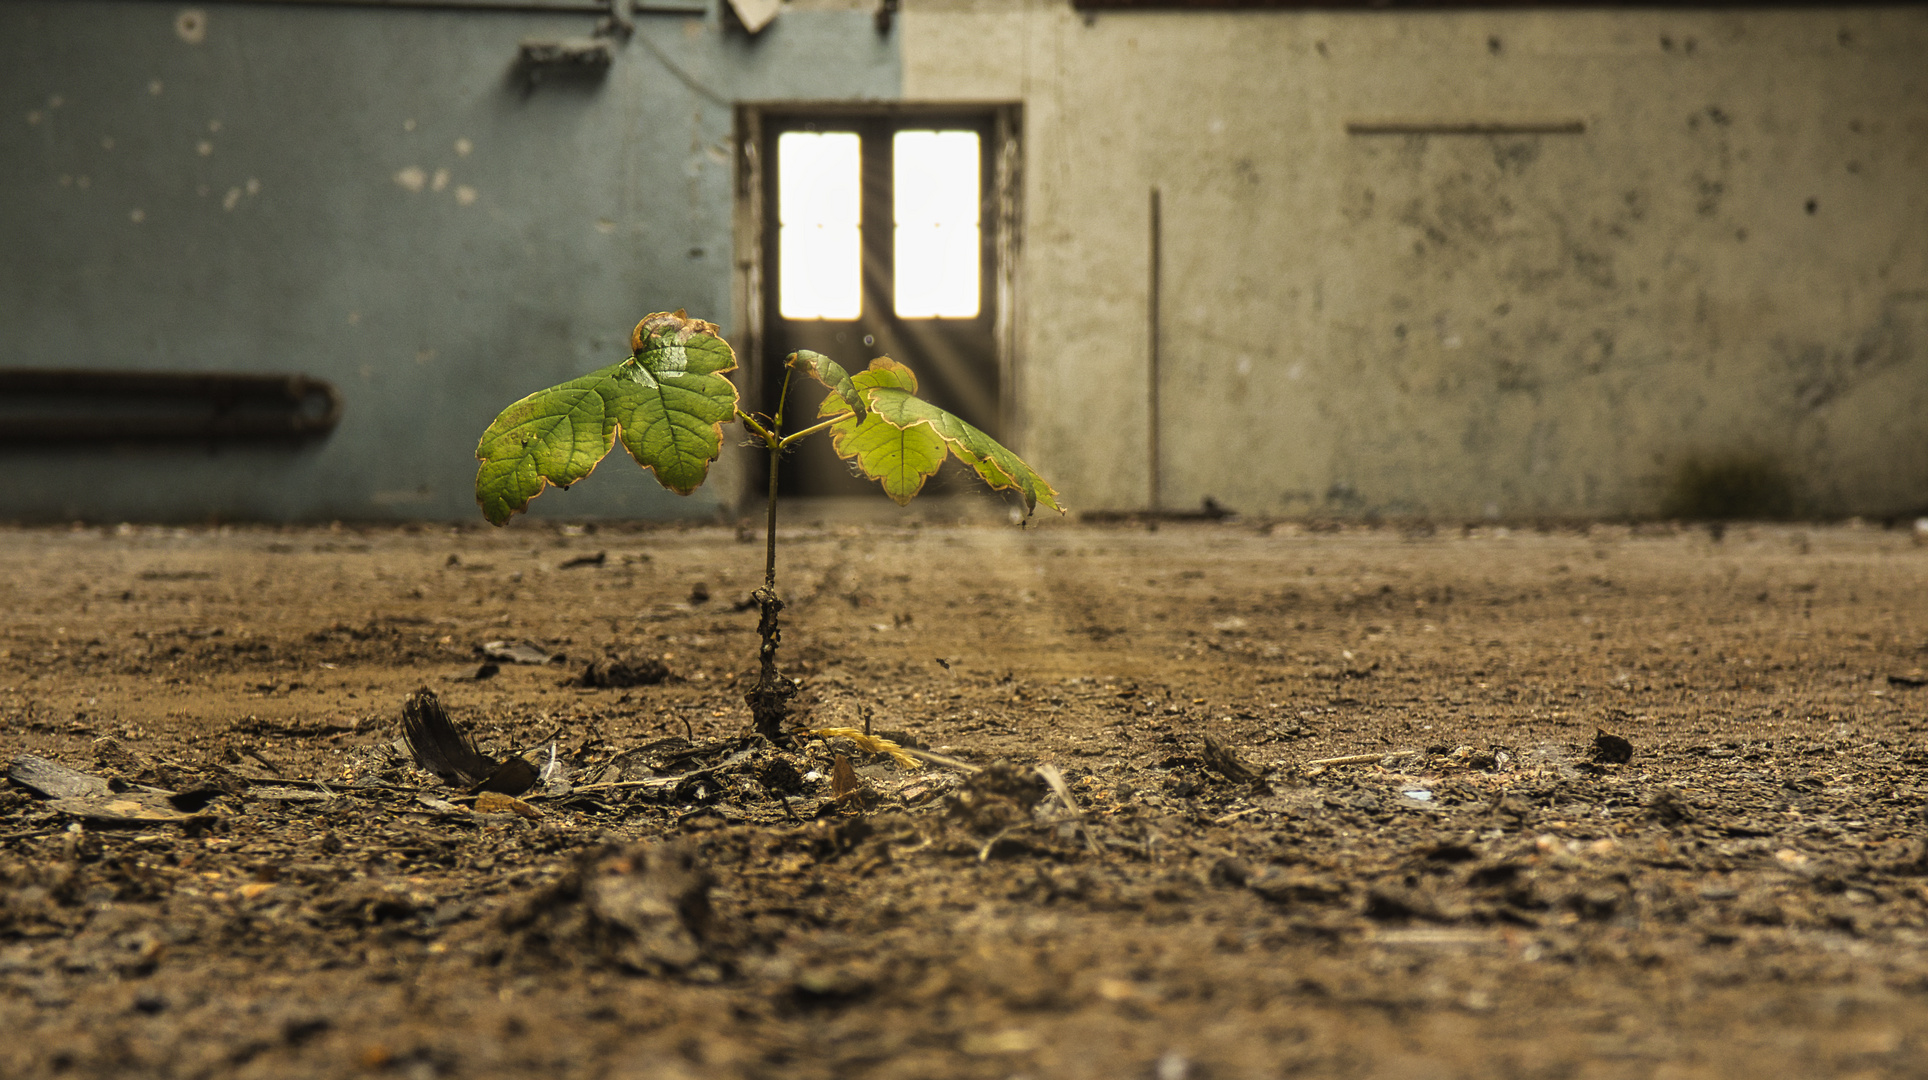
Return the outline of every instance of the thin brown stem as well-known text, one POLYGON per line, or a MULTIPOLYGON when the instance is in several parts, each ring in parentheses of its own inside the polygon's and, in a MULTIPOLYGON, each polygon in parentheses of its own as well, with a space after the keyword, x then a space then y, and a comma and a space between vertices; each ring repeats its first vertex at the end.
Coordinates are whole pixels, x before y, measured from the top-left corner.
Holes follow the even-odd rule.
POLYGON ((782 443, 773 440, 769 446, 769 473, 766 527, 766 572, 764 588, 774 593, 776 582, 776 553, 778 488, 778 473, 782 452, 782 443))
POLYGON ((766 572, 764 586, 753 594, 759 608, 760 664, 757 682, 746 696, 757 732, 778 746, 788 740, 782 729, 789 716, 789 701, 797 692, 796 685, 781 675, 776 662, 780 639, 780 615, 783 605, 776 588, 777 505, 780 462, 786 442, 781 436, 783 413, 791 372, 786 368, 784 381, 768 429, 758 428, 769 454, 766 530, 766 572))

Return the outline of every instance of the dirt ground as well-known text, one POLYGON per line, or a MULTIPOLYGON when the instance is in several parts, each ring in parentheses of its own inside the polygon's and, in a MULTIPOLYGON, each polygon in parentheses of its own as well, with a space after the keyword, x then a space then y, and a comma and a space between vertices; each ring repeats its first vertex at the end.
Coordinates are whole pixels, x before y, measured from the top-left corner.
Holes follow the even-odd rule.
POLYGON ((876 527, 810 521, 784 529, 785 669, 802 680, 800 725, 871 730, 960 763, 908 770, 836 736, 781 750, 745 737, 762 553, 760 529, 620 526, 0 529, 0 763, 25 776, 40 757, 108 782, 112 792, 60 802, 16 779, 0 795, 0 1075, 175 1077, 441 1076, 886 1078, 1739 1077, 1928 1076, 1927 548, 1879 526, 1345 528, 1259 522, 994 525, 894 518, 876 527), (442 784, 398 744, 404 698, 423 686, 492 754, 525 753, 542 774, 518 803, 442 784), (634 660, 644 686, 583 687, 590 661, 634 660), (487 643, 530 644, 563 659, 483 662, 487 643), (856 765, 857 790, 836 798, 838 755, 856 765))

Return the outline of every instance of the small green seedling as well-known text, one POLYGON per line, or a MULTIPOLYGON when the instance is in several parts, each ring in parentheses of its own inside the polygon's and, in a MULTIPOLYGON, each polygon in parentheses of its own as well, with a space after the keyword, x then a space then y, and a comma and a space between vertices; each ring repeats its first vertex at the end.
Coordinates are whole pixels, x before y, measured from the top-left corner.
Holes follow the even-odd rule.
POLYGON ((478 442, 477 501, 491 524, 503 525, 551 482, 565 489, 589 474, 620 439, 632 458, 671 490, 686 496, 705 483, 710 465, 721 453, 723 424, 738 420, 770 456, 765 581, 754 597, 760 608, 760 678, 746 697, 758 732, 778 743, 796 685, 781 676, 776 664, 781 608, 776 585, 776 494, 781 454, 792 445, 815 432, 828 431, 835 452, 881 486, 899 506, 909 504, 950 453, 975 470, 993 489, 1015 491, 1029 514, 1040 504, 1063 513, 1055 492, 1030 466, 981 431, 916 396, 917 380, 909 368, 885 357, 853 375, 823 355, 803 350, 788 357, 782 390, 770 416, 742 412, 736 387, 725 375, 736 368, 735 354, 714 325, 678 312, 645 316, 632 332, 630 359, 525 397, 503 410, 478 442), (803 371, 830 389, 810 427, 784 434, 784 407, 792 372, 803 371))

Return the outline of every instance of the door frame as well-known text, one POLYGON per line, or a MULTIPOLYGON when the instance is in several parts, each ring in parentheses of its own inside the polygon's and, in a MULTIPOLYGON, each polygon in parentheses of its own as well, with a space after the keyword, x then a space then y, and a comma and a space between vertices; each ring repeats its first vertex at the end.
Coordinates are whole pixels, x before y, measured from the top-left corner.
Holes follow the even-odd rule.
MULTIPOLYGON (((787 122, 808 118, 845 118, 940 122, 965 116, 991 120, 990 175, 994 186, 990 196, 993 261, 985 300, 993 305, 992 337, 999 379, 998 424, 1002 440, 1018 449, 1025 420, 1016 351, 1022 314, 1017 303, 1022 230, 1022 105, 1006 101, 907 102, 783 101, 738 103, 735 108, 735 173, 734 178, 732 303, 735 346, 743 374, 738 386, 760 397, 765 378, 766 315, 773 283, 766 279, 766 247, 772 226, 763 151, 767 119, 787 122)), ((763 496, 755 480, 756 470, 745 470, 739 499, 750 504, 763 496)))

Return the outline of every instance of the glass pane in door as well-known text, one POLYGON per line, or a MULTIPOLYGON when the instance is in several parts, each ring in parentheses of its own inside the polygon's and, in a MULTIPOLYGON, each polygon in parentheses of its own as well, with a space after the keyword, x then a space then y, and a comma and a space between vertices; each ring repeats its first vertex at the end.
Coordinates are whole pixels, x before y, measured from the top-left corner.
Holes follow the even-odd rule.
POLYGON ((894 309, 900 318, 975 318, 979 313, 982 268, 979 217, 981 158, 977 131, 910 130, 897 132, 893 137, 894 267, 894 309))
POLYGON ((855 320, 861 315, 860 136, 851 132, 790 132, 780 135, 777 146, 779 246, 778 289, 780 314, 787 319, 855 320))

